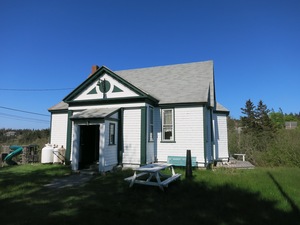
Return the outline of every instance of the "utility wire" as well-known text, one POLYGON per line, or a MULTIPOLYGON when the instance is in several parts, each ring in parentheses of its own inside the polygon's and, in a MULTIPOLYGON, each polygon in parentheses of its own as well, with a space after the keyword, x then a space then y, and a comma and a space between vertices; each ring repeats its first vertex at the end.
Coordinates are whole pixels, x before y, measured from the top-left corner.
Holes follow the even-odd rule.
POLYGON ((24 113, 36 115, 49 117, 49 115, 37 113, 28 111, 21 110, 7 107, 1 106, 0 107, 0 108, 13 111, 22 112, 24 113))
POLYGON ((26 117, 19 116, 7 114, 5 113, 1 113, 0 111, 0 117, 12 119, 17 120, 27 121, 41 123, 49 123, 49 121, 47 120, 38 119, 26 117))
POLYGON ((0 88, 0 91, 16 91, 23 92, 21 91, 32 92, 40 92, 53 91, 57 91, 68 90, 75 89, 73 88, 64 88, 48 89, 21 89, 5 88, 0 88))

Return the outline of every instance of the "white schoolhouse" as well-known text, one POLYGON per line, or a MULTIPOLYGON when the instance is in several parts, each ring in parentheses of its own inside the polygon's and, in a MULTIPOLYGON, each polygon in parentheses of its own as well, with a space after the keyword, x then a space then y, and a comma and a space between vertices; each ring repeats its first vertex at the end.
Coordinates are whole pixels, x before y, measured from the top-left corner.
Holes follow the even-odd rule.
POLYGON ((99 172, 108 171, 118 165, 125 167, 134 167, 155 162, 167 162, 173 157, 186 155, 186 150, 191 150, 194 164, 199 167, 204 167, 213 162, 228 157, 227 122, 226 117, 230 112, 216 101, 213 61, 200 62, 118 71, 113 71, 104 66, 92 66, 92 74, 59 103, 49 109, 51 116, 51 144, 62 145, 66 148, 66 162, 70 162, 73 170, 80 170, 92 164, 99 164, 99 172))

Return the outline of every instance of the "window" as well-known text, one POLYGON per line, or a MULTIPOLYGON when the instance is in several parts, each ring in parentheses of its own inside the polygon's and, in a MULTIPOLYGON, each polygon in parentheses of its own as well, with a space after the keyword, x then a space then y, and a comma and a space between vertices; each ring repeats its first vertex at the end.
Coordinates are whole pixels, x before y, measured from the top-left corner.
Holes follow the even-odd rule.
POLYGON ((153 126, 154 120, 154 109, 151 107, 149 107, 149 135, 148 140, 150 141, 154 141, 154 124, 153 126))
POLYGON ((109 126, 109 145, 115 145, 115 125, 114 123, 110 123, 109 126))
POLYGON ((162 141, 174 141, 174 110, 172 109, 162 109, 162 141))

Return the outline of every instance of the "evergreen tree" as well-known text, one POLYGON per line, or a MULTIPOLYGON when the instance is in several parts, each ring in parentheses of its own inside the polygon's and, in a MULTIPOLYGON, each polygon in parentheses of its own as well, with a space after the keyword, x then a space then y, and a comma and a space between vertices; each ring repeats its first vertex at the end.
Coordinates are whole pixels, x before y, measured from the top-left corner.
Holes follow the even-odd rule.
POLYGON ((260 131, 275 131, 272 120, 271 119, 269 116, 270 111, 267 107, 263 102, 264 101, 260 100, 256 109, 256 118, 257 130, 260 131))
POLYGON ((245 116, 242 116, 241 118, 241 122, 243 129, 244 132, 250 132, 255 130, 256 128, 256 114, 255 112, 256 108, 251 100, 250 99, 246 101, 245 108, 241 108, 242 112, 245 116))
POLYGON ((260 152, 266 150, 269 142, 273 139, 275 132, 275 128, 272 121, 269 116, 270 111, 261 99, 256 108, 253 103, 250 99, 246 101, 246 108, 241 108, 242 112, 245 116, 240 118, 243 126, 242 132, 248 136, 244 136, 245 140, 244 145, 248 146, 247 154, 254 155, 255 150, 260 152))
POLYGON ((241 117, 241 120, 244 132, 252 132, 257 133, 265 131, 274 131, 274 126, 272 121, 269 115, 270 111, 267 107, 268 106, 262 102, 264 101, 260 100, 256 108, 254 104, 253 103, 250 99, 246 101, 245 108, 241 108, 242 112, 245 116, 241 117))

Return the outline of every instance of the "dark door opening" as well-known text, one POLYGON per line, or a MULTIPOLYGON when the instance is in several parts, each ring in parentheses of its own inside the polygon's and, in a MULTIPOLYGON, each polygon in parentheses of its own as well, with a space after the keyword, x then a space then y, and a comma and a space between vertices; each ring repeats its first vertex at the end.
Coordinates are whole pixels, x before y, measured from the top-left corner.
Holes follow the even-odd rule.
POLYGON ((100 134, 99 129, 99 125, 91 125, 87 126, 84 125, 80 126, 80 152, 79 169, 82 169, 87 168, 91 165, 99 161, 99 135, 100 134))

